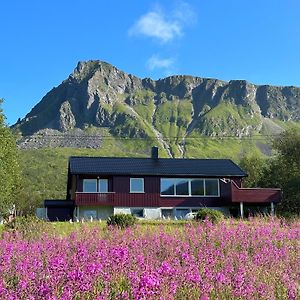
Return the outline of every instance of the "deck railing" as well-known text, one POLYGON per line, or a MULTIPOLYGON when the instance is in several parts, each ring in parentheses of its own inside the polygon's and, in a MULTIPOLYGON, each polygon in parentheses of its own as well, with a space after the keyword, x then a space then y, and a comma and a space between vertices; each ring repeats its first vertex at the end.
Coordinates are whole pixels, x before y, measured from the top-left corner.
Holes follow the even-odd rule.
POLYGON ((76 192, 75 204, 78 205, 105 205, 110 206, 114 205, 114 197, 115 193, 92 193, 80 192, 76 192))
POLYGON ((239 188, 233 181, 232 184, 232 202, 256 203, 270 203, 272 202, 276 203, 280 202, 282 197, 281 193, 281 189, 273 188, 239 188))

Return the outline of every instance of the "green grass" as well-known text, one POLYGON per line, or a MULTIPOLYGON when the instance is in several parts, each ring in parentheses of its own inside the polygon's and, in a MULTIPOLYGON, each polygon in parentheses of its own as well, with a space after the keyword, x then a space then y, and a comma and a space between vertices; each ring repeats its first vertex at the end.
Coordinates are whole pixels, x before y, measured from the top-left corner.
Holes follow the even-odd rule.
POLYGON ((199 136, 193 133, 186 140, 186 151, 185 156, 188 158, 229 158, 239 163, 240 158, 244 155, 248 153, 254 153, 261 154, 261 153, 257 145, 257 141, 255 139, 251 140, 251 139, 219 138, 209 138, 205 136, 199 136))
MULTIPOLYGON (((85 223, 77 222, 72 223, 66 222, 54 222, 48 223, 49 228, 49 232, 53 233, 56 235, 65 236, 77 231, 81 230, 84 228, 95 228, 106 229, 107 225, 106 221, 96 221, 92 222, 83 222, 85 223)), ((138 220, 136 225, 139 226, 141 231, 156 230, 160 230, 161 226, 170 230, 177 228, 181 228, 184 224, 189 224, 194 221, 178 220, 138 220)))
POLYGON ((186 133, 186 130, 189 124, 192 120, 192 104, 190 100, 184 99, 183 100, 175 99, 177 100, 167 101, 159 105, 156 110, 154 117, 154 125, 162 134, 168 142, 175 157, 179 157, 180 155, 177 144, 181 142, 186 133))
POLYGON ((230 102, 222 101, 215 107, 203 116, 198 125, 200 131, 210 135, 212 134, 221 135, 231 135, 239 130, 240 131, 244 128, 248 126, 255 128, 261 124, 261 120, 259 114, 250 115, 249 108, 238 105, 238 106, 230 102))

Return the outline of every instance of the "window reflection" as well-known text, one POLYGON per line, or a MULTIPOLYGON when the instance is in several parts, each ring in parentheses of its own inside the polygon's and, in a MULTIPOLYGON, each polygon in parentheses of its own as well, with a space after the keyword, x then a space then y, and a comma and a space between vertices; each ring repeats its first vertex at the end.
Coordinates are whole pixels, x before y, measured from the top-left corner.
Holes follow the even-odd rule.
POLYGON ((197 178, 193 179, 177 178, 161 178, 161 195, 170 196, 219 196, 219 179, 207 179, 197 178))

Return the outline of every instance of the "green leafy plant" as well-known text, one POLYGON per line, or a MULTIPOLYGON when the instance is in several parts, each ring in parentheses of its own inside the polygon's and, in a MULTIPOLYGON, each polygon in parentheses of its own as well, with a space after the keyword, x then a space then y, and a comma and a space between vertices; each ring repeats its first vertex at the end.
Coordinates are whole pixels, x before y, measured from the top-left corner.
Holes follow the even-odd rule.
POLYGON ((29 216, 23 217, 25 216, 23 216, 17 217, 11 221, 4 224, 3 232, 4 231, 16 232, 20 234, 25 238, 32 239, 38 238, 43 234, 49 234, 51 230, 51 226, 46 222, 33 216, 29 216))
POLYGON ((198 221, 208 220, 213 223, 217 223, 224 219, 224 214, 221 212, 213 209, 207 208, 201 208, 197 213, 195 217, 195 220, 198 221))
POLYGON ((117 214, 109 217, 109 218, 107 221, 107 225, 110 226, 114 226, 122 229, 125 228, 129 227, 134 226, 137 221, 137 218, 134 216, 127 214, 117 214))

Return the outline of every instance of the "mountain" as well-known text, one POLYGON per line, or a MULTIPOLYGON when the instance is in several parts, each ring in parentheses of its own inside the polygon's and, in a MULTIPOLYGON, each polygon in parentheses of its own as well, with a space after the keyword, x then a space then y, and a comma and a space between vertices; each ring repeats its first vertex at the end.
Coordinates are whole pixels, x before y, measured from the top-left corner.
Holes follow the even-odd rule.
MULTIPOLYGON (((230 137, 247 138, 259 136, 263 139, 264 135, 276 134, 292 124, 299 126, 300 118, 300 87, 287 87, 264 85, 255 85, 243 80, 234 80, 227 82, 215 79, 204 78, 180 75, 154 80, 148 78, 142 79, 124 72, 105 62, 97 61, 80 62, 70 76, 57 87, 48 92, 36 106, 28 113, 24 119, 18 121, 13 127, 25 136, 20 142, 20 148, 35 148, 49 146, 61 146, 101 148, 103 139, 109 138, 129 138, 133 141, 141 139, 149 140, 149 144, 157 143, 170 156, 190 156, 197 147, 197 139, 203 139, 207 137, 226 140, 230 137)), ((256 142, 256 146, 262 151, 267 151, 262 142, 256 142)))

